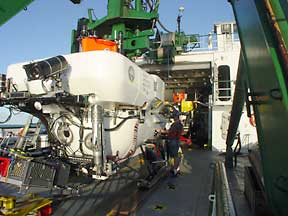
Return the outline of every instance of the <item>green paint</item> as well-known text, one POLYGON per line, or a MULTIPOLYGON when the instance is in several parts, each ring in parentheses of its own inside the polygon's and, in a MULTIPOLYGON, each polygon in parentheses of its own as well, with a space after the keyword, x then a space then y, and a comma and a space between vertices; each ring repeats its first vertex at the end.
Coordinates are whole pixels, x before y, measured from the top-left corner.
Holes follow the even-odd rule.
POLYGON ((283 76, 283 72, 277 55, 277 50, 276 52, 275 48, 270 48, 271 57, 272 57, 274 63, 276 75, 277 75, 281 92, 283 100, 283 104, 286 108, 287 113, 288 111, 288 93, 286 84, 283 76))
POLYGON ((119 40, 119 33, 122 32, 123 34, 123 42, 124 54, 129 57, 140 55, 148 50, 150 45, 149 42, 149 38, 154 35, 153 22, 158 19, 158 12, 159 0, 156 3, 154 10, 150 11, 146 11, 143 7, 143 0, 135 0, 132 8, 129 7, 132 1, 130 0, 108 0, 108 12, 106 16, 100 19, 96 20, 92 20, 92 13, 90 8, 88 12, 89 21, 87 25, 87 29, 91 31, 96 31, 97 35, 102 38, 115 41, 119 40))
POLYGON ((236 82, 235 91, 233 98, 233 103, 232 108, 229 125, 228 132, 226 140, 226 149, 225 162, 225 166, 228 168, 233 168, 233 159, 234 153, 232 149, 233 143, 234 145, 235 137, 237 136, 238 126, 242 116, 242 113, 245 101, 245 95, 247 91, 244 84, 245 80, 245 70, 246 70, 244 57, 242 51, 240 54, 240 59, 238 69, 236 82))
MULTIPOLYGON (((266 14, 264 13, 259 13, 260 20, 262 24, 263 31, 265 34, 267 42, 270 44, 267 48, 271 57, 272 63, 273 61, 275 71, 278 79, 280 91, 283 98, 283 103, 286 108, 287 112, 288 110, 288 102, 287 87, 285 83, 284 73, 284 69, 281 66, 279 56, 281 56, 277 54, 278 46, 278 41, 274 33, 274 29, 271 25, 270 20, 268 20, 266 14)), ((284 14, 281 14, 281 18, 276 16, 276 20, 284 24, 285 22, 287 25, 287 21, 285 18, 284 14)), ((266 6, 263 4, 258 4, 260 3, 256 4, 258 11, 266 11, 266 6)), ((283 35, 283 38, 288 37, 288 35, 287 35, 283 35)), ((288 34, 288 25, 287 27, 287 34, 288 34)), ((279 10, 282 8, 278 8, 279 10)))
POLYGON ((280 3, 286 18, 287 21, 288 18, 288 11, 287 0, 279 0, 280 3))
MULTIPOLYGON (((288 117, 287 102, 287 87, 285 83, 282 69, 277 51, 277 41, 274 36, 273 30, 271 24, 267 18, 267 11, 263 1, 240 0, 242 1, 231 0, 239 32, 244 61, 246 67, 244 71, 248 80, 250 90, 252 94, 263 94, 263 97, 252 96, 252 102, 266 102, 261 104, 254 103, 253 106, 257 128, 258 139, 262 160, 265 189, 271 209, 275 215, 287 215, 288 209, 287 203, 288 197, 288 166, 285 165, 288 163, 287 126, 288 117), (282 95, 282 99, 276 98, 271 96, 272 89, 279 89, 282 95)), ((279 12, 280 8, 276 9, 274 4, 273 9, 277 17, 282 17, 281 24, 287 23, 287 16, 283 16, 279 12)), ((282 36, 287 38, 287 33, 283 34, 281 29, 282 36)))
POLYGON ((114 24, 112 27, 112 31, 110 36, 109 37, 110 40, 117 40, 119 34, 121 31, 124 35, 124 37, 125 37, 127 33, 126 32, 126 27, 124 23, 116 23, 118 24, 114 24))
POLYGON ((135 7, 136 11, 142 11, 143 10, 142 5, 142 0, 135 0, 135 7))
POLYGON ((71 35, 71 42, 72 40, 71 47, 71 53, 73 53, 77 52, 77 50, 76 45, 77 47, 76 42, 77 44, 76 37, 76 30, 72 30, 71 35))
POLYGON ((0 26, 2 25, 19 12, 29 5, 33 0, 1 0, 0 3, 0 26))
POLYGON ((111 18, 115 17, 119 17, 123 14, 122 13, 124 6, 124 1, 122 0, 108 0, 108 17, 111 18))
MULTIPOLYGON (((270 0, 271 4, 275 17, 280 29, 282 37, 285 43, 287 50, 288 48, 288 30, 287 15, 285 17, 284 10, 285 6, 282 6, 279 1, 280 0, 270 0)), ((287 10, 288 4, 286 1, 286 10, 287 10)), ((287 13, 287 11, 285 12, 287 13)))
POLYGON ((88 17, 90 23, 91 21, 92 23, 93 19, 92 17, 93 17, 92 14, 92 13, 94 9, 89 8, 88 11, 88 17))
MULTIPOLYGON (((92 8, 88 10, 88 15, 87 24, 88 35, 96 33, 98 37, 118 42, 120 45, 120 36, 122 32, 122 38, 123 50, 120 51, 125 55, 130 58, 135 56, 139 56, 148 51, 150 51, 150 56, 155 56, 157 62, 160 63, 174 62, 175 50, 175 45, 179 51, 183 50, 183 46, 189 42, 193 41, 197 41, 195 37, 190 35, 190 36, 185 35, 184 32, 176 33, 175 40, 173 45, 163 46, 165 50, 165 56, 158 57, 156 51, 151 51, 148 50, 157 50, 158 47, 154 46, 151 37, 155 35, 155 31, 154 30, 156 22, 159 16, 158 11, 160 0, 155 0, 153 10, 145 10, 143 4, 146 1, 140 0, 108 0, 108 10, 107 15, 97 20, 93 20, 92 8)), ((72 37, 72 44, 76 42, 76 37, 82 37, 76 34, 74 40, 72 37)), ((79 29, 76 33, 80 34, 79 29)))

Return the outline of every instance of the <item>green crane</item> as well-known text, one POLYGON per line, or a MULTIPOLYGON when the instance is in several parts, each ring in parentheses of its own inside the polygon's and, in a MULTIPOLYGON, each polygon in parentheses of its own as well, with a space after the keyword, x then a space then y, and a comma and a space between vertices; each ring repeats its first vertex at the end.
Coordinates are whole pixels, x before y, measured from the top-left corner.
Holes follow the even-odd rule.
POLYGON ((232 162, 231 157, 233 141, 236 134, 245 100, 246 99, 247 110, 253 109, 255 117, 259 144, 262 161, 265 189, 269 203, 274 215, 287 215, 288 211, 288 168, 287 164, 288 160, 287 154, 288 150, 287 139, 288 105, 288 56, 287 52, 288 44, 288 10, 287 1, 283 0, 265 0, 261 1, 253 0, 230 0, 232 5, 238 28, 242 50, 238 74, 230 123, 226 142, 227 146, 226 153, 226 165, 231 168, 232 162))
MULTIPOLYGON (((1 0, 0 3, 0 26, 1 26, 11 18, 21 11, 22 10, 26 8, 29 4, 33 2, 33 0, 1 0)), ((75 4, 78 4, 82 1, 80 0, 69 0, 75 4)))
POLYGON ((149 38, 155 34, 154 29, 159 16, 157 11, 161 0, 158 0, 153 3, 149 1, 137 0, 108 0, 107 15, 100 19, 93 19, 93 9, 88 9, 88 18, 83 18, 78 20, 78 28, 72 32, 72 43, 71 52, 79 52, 79 47, 78 38, 83 36, 94 35, 101 38, 113 41, 117 41, 119 47, 119 51, 129 57, 140 55, 144 52, 148 50, 150 46, 150 42, 149 38))
MULTIPOLYGON (((107 11, 107 15, 104 17, 99 19, 93 17, 94 13, 93 9, 88 9, 88 17, 79 19, 77 29, 72 31, 72 36, 71 53, 80 51, 81 38, 89 36, 96 36, 100 38, 116 42, 119 49, 118 51, 130 58, 136 56, 140 56, 149 50, 149 57, 160 63, 173 62, 174 56, 176 52, 176 48, 182 51, 182 47, 189 41, 195 41, 195 37, 186 37, 185 32, 170 33, 169 41, 162 43, 163 47, 159 47, 160 41, 161 39, 159 31, 155 31, 159 16, 158 11, 160 0, 108 0, 107 11), (164 51, 159 52, 156 50, 159 48, 164 51), (164 55, 159 56, 159 53, 164 53, 164 55)), ((2 25, 19 12, 27 7, 34 0, 2 0, 0 3, 0 25, 2 25)), ((81 0, 69 0, 75 4, 81 3, 81 0)))
POLYGON ((14 0, 4 0, 0 1, 0 26, 2 25, 19 12, 27 7, 33 0, 24 0, 20 1, 14 0))
MULTIPOLYGON (((257 126, 257 130, 262 158, 263 170, 266 190, 270 205, 275 215, 287 215, 288 209, 288 177, 287 154, 288 150, 287 139, 288 105, 288 71, 287 67, 288 27, 287 21, 288 15, 287 0, 265 0, 261 1, 253 0, 228 0, 231 2, 239 31, 242 50, 236 86, 236 90, 227 139, 227 156, 226 165, 231 167, 231 148, 237 129, 246 97, 246 104, 253 107, 257 126)), ((108 0, 108 15, 100 19, 93 19, 93 10, 88 10, 88 18, 83 18, 78 21, 78 29, 73 31, 71 52, 79 51, 78 37, 94 34, 105 39, 117 41, 121 46, 121 52, 129 57, 139 55, 149 49, 149 38, 155 34, 154 29, 158 16, 158 8, 161 0, 152 1, 146 0, 108 0)), ((34 0, 0 0, 0 26, 6 22, 20 11, 28 6, 34 0)), ((78 5, 82 0, 69 0, 78 5)))

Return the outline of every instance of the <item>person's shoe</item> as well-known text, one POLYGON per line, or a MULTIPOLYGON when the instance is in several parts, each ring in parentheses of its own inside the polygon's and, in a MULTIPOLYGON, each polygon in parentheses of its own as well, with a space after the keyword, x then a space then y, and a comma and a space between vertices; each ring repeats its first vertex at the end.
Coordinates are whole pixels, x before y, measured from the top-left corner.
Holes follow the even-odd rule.
POLYGON ((175 168, 172 173, 173 177, 176 177, 178 174, 178 172, 175 168))

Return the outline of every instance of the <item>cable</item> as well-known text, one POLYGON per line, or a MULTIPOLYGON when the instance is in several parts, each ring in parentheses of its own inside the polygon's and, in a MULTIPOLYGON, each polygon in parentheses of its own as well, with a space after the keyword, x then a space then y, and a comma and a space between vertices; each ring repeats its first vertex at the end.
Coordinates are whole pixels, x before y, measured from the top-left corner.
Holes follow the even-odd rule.
POLYGON ((70 123, 77 127, 89 130, 93 130, 92 129, 91 127, 86 127, 74 121, 68 116, 64 116, 70 123))
POLYGON ((4 107, 9 110, 9 115, 4 121, 0 121, 0 125, 1 124, 8 122, 11 118, 13 113, 12 114, 12 109, 13 108, 9 107, 10 108, 4 107))
MULTIPOLYGON (((55 119, 51 125, 50 130, 51 132, 54 127, 56 122, 63 117, 65 118, 71 123, 76 126, 80 128, 85 129, 91 130, 93 128, 88 127, 84 127, 84 126, 77 123, 72 120, 67 116, 69 114, 65 113, 61 115, 55 119)), ((120 117, 117 118, 121 118, 123 119, 119 124, 112 128, 106 128, 103 130, 108 131, 112 131, 116 130, 124 124, 127 120, 136 118, 140 117, 138 115, 134 116, 129 116, 124 118, 120 117)))
POLYGON ((50 130, 52 130, 56 122, 57 121, 61 118, 63 117, 67 119, 71 124, 80 128, 86 129, 88 130, 92 130, 92 128, 88 127, 84 127, 84 126, 72 120, 68 115, 68 113, 64 113, 62 114, 55 119, 51 125, 50 130))
POLYGON ((168 30, 161 22, 160 20, 157 20, 158 23, 162 29, 169 33, 172 33, 172 31, 168 30))
POLYGON ((56 118, 52 123, 49 129, 51 132, 53 128, 54 128, 55 124, 60 118, 64 117, 64 114, 62 114, 56 118))
POLYGON ((95 14, 94 9, 92 9, 92 13, 96 21, 97 19, 98 21, 98 18, 95 14))
POLYGON ((103 130, 108 131, 115 131, 116 130, 124 124, 127 120, 135 118, 138 118, 140 116, 131 116, 124 118, 119 124, 112 128, 106 128, 103 130))
POLYGON ((149 0, 146 0, 146 3, 150 9, 150 12, 153 11, 153 7, 150 2, 149 0))
MULTIPOLYGON (((84 135, 84 130, 82 126, 80 129, 79 127, 79 149, 82 155, 86 157, 90 156, 84 152, 83 147, 83 141, 84 143, 83 139, 84 135)), ((83 125, 83 118, 81 118, 80 121, 81 121, 81 125, 83 125)), ((78 151, 77 149, 76 153, 78 151)))
MULTIPOLYGON (((169 33, 172 33, 172 31, 168 30, 161 22, 159 19, 157 21, 162 29, 169 33)), ((152 6, 149 0, 146 0, 146 2, 150 9, 150 11, 153 11, 154 10, 153 6, 155 5, 155 1, 152 6)))
POLYGON ((193 101, 193 103, 196 103, 201 105, 205 107, 209 107, 209 104, 206 104, 202 102, 198 101, 193 101))
POLYGON ((139 120, 138 120, 135 125, 134 128, 133 133, 134 131, 133 136, 133 142, 132 144, 133 148, 130 148, 123 158, 120 158, 115 161, 116 163, 120 163, 124 161, 134 154, 136 152, 137 146, 138 131, 139 125, 139 120))
MULTIPOLYGON (((64 113, 62 114, 55 119, 51 125, 50 130, 51 132, 54 127, 56 122, 63 117, 65 118, 73 124, 71 121, 72 120, 68 118, 70 117, 67 117, 68 114, 66 113, 64 113)), ((70 146, 66 145, 64 145, 64 149, 61 150, 66 151, 70 154, 68 155, 72 155, 79 150, 80 149, 78 149, 74 151, 70 146)), ((53 137, 57 140, 60 138, 56 137, 53 133, 51 133, 53 137)), ((80 126, 79 126, 80 128, 82 127, 80 126)), ((77 124, 76 126, 78 126, 77 124)))

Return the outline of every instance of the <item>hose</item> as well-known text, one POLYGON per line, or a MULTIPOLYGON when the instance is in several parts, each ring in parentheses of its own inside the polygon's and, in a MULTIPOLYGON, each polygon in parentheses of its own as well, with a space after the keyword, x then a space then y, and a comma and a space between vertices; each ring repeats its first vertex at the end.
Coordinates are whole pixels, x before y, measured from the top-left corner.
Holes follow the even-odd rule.
MULTIPOLYGON (((159 19, 157 21, 162 29, 169 33, 172 33, 172 31, 168 30, 161 22, 159 19)), ((150 11, 153 11, 154 10, 152 5, 151 4, 149 0, 146 0, 146 2, 150 9, 150 11)))
POLYGON ((112 128, 106 128, 103 130, 108 131, 114 131, 121 127, 127 120, 137 118, 140 116, 130 116, 125 118, 119 123, 119 124, 112 128))
POLYGON ((50 154, 52 149, 50 148, 52 147, 45 147, 47 148, 43 148, 37 151, 30 152, 26 152, 26 156, 31 157, 36 157, 43 156, 45 154, 50 154))
POLYGON ((157 20, 157 21, 161 28, 167 32, 167 33, 171 33, 173 32, 169 30, 162 24, 160 20, 157 20))

